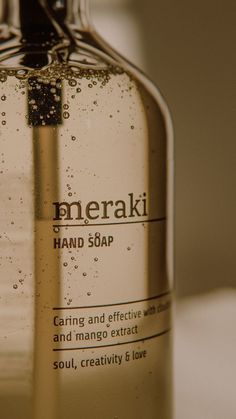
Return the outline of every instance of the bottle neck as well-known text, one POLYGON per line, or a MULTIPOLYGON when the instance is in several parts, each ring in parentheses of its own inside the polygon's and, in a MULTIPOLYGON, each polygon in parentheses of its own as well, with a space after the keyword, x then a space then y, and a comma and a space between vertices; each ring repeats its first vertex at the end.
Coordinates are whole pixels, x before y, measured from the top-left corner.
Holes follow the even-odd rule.
POLYGON ((89 4, 89 0, 48 0, 48 2, 55 11, 59 14, 61 9, 62 20, 63 19, 70 25, 75 25, 78 29, 85 30, 89 28, 90 24, 89 4))
POLYGON ((19 30, 24 33, 30 32, 28 33, 41 32, 45 32, 47 28, 52 30, 52 25, 57 33, 60 32, 59 27, 63 27, 64 23, 77 27, 79 31, 87 31, 90 25, 89 20, 89 9, 88 0, 0 0, 0 18, 1 24, 5 24, 12 28, 19 30))

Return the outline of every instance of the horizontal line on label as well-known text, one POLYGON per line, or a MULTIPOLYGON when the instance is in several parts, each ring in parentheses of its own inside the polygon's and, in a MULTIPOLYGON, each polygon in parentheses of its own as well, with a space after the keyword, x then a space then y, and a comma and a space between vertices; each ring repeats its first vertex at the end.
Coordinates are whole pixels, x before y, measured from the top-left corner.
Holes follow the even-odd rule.
POLYGON ((104 348, 132 344, 149 340, 154 339, 166 334, 171 331, 171 328, 165 330, 164 331, 154 335, 139 339, 131 341, 125 342, 121 342, 112 344, 102 345, 93 346, 85 347, 67 348, 63 348, 53 349, 54 352, 73 351, 83 350, 94 349, 104 348))
POLYGON ((80 227, 89 227, 108 226, 119 225, 138 224, 153 223, 157 222, 166 221, 167 218, 166 217, 162 217, 160 218, 145 220, 133 221, 121 222, 101 223, 95 223, 91 224, 87 223, 81 224, 55 224, 54 223, 53 228, 57 228, 80 227))
POLYGON ((102 308, 118 306, 125 305, 133 304, 138 303, 145 302, 153 300, 162 298, 163 297, 171 294, 171 291, 167 291, 167 292, 151 297, 144 299, 143 299, 132 301, 117 303, 108 304, 102 305, 84 306, 74 307, 54 307, 53 309, 54 311, 61 310, 72 310, 85 309, 102 308))

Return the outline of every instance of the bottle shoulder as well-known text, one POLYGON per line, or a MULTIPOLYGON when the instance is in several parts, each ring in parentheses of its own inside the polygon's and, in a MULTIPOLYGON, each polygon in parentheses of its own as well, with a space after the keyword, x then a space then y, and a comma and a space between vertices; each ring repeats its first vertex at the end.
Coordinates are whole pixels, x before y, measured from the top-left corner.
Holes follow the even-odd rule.
POLYGON ((100 61, 100 66, 106 68, 111 68, 118 73, 122 72, 128 75, 128 78, 132 79, 139 91, 141 96, 145 97, 145 101, 150 102, 151 106, 157 108, 160 116, 163 120, 171 143, 173 140, 173 131, 171 115, 167 104, 158 87, 145 73, 118 52, 105 40, 97 32, 92 26, 89 33, 87 33, 87 37, 79 31, 72 31, 74 39, 76 39, 77 50, 75 56, 83 50, 83 46, 91 56, 95 57, 95 63, 97 59, 97 65, 100 61))

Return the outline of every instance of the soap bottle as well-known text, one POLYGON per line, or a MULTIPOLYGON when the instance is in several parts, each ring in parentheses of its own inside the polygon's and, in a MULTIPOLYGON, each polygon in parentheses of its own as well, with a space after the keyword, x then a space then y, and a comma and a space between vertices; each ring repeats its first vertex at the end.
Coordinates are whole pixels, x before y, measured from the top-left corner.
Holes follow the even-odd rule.
POLYGON ((173 156, 172 129, 168 109, 160 93, 146 77, 110 47, 96 32, 89 18, 88 0, 2 0, 0 34, 0 188, 1 194, 0 217, 0 311, 0 408, 4 419, 172 419, 172 373, 171 296, 173 277, 172 219, 173 215, 173 156))

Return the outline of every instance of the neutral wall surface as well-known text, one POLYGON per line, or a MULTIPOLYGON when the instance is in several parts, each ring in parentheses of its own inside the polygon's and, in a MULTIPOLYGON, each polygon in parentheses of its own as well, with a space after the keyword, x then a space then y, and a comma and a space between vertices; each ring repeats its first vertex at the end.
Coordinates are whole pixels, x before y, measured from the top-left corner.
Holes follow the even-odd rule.
POLYGON ((103 1, 94 0, 94 19, 98 29, 115 46, 148 73, 157 84, 164 95, 171 109, 175 132, 176 186, 176 214, 175 218, 176 250, 176 277, 178 294, 182 296, 205 291, 221 286, 235 285, 236 267, 236 58, 235 53, 236 31, 236 4, 234 0, 200 0, 196 1, 152 0, 103 1))

